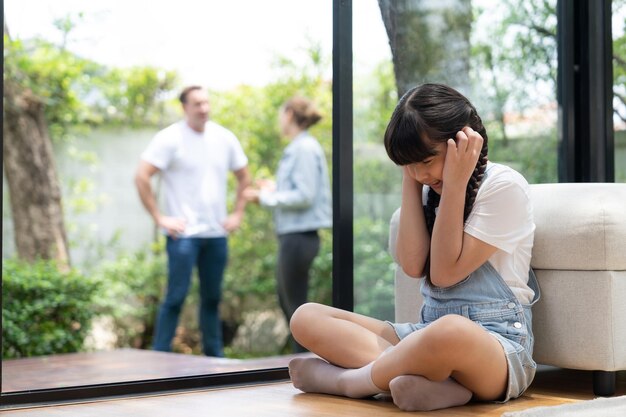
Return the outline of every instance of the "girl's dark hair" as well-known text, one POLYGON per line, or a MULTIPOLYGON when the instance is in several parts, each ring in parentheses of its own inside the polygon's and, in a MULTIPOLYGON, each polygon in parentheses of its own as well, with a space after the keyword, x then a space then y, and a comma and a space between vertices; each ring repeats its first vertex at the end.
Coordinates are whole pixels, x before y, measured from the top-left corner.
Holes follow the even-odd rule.
POLYGON ((295 123, 302 129, 307 129, 321 120, 322 116, 314 103, 306 98, 297 96, 293 97, 283 104, 283 109, 291 111, 293 115, 295 123))
MULTIPOLYGON (((436 154, 434 147, 440 143, 445 143, 448 139, 456 137, 457 132, 468 126, 480 134, 484 140, 482 150, 473 173, 467 185, 464 213, 464 222, 468 217, 471 211, 487 165, 488 145, 488 136, 482 121, 475 108, 467 98, 452 88, 441 84, 423 84, 406 92, 397 105, 392 115, 384 136, 384 142, 387 153, 391 160, 398 165, 406 165, 422 161, 436 154)), ((423 206, 428 230, 431 236, 435 220, 435 209, 439 206, 440 196, 431 188, 428 194, 427 204, 423 206)))

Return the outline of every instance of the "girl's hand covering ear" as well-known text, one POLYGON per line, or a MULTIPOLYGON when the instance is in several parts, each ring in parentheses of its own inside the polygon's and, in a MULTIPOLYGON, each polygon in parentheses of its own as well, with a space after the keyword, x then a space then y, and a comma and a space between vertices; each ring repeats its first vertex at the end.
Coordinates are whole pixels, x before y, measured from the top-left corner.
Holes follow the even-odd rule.
POLYGON ((417 175, 416 174, 413 166, 411 165, 405 165, 403 166, 402 167, 403 175, 405 179, 411 179, 421 185, 417 179, 417 175))
POLYGON ((466 126, 456 134, 456 141, 450 138, 447 143, 447 150, 443 173, 443 181, 444 187, 457 187, 465 190, 469 180, 475 168, 483 146, 483 140, 482 136, 471 128, 466 126))

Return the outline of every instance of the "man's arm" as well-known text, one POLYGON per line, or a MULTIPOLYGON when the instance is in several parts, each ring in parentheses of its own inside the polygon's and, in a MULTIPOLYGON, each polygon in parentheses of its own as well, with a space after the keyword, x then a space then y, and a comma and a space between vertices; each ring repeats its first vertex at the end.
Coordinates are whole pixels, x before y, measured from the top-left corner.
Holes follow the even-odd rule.
POLYGON ((232 214, 230 214, 224 222, 223 227, 229 232, 236 230, 240 225, 243 218, 245 208, 247 201, 244 197, 244 191, 251 183, 251 177, 247 166, 233 172, 238 182, 237 186, 235 207, 232 214))
POLYGON ((155 222, 158 226, 166 229, 168 235, 175 236, 180 233, 183 233, 185 229, 185 224, 184 220, 169 217, 161 215, 151 185, 151 177, 160 170, 156 167, 148 162, 141 160, 135 176, 135 183, 142 203, 155 222))

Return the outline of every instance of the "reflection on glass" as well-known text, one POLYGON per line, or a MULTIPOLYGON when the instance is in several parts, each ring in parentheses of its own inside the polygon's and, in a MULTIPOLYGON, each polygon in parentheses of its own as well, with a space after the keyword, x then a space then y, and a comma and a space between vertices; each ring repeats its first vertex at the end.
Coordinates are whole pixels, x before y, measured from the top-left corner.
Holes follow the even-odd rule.
POLYGON ((626 182, 626 2, 617 0, 612 1, 612 23, 613 45, 613 86, 614 96, 613 100, 614 114, 613 120, 614 124, 615 156, 615 182, 626 182))
POLYGON ((446 83, 462 92, 475 104, 489 135, 489 159, 512 167, 524 175, 530 183, 557 182, 556 27, 556 1, 501 2, 489 0, 461 1, 431 2, 415 1, 403 2, 404 7, 390 7, 390 2, 354 2, 354 53, 355 57, 354 106, 355 250, 355 311, 393 321, 393 262, 387 251, 388 224, 392 214, 400 205, 400 170, 387 158, 382 142, 384 130, 398 97, 413 85, 429 82, 446 83), (371 50, 378 51, 376 65, 365 59, 371 50), (359 27, 369 27, 368 37, 359 37, 359 27))
MULTIPOLYGON (((167 279, 166 239, 143 208, 133 182, 140 156, 158 131, 184 117, 177 99, 183 86, 197 84, 207 87, 212 120, 234 132, 247 156, 252 179, 273 178, 286 142, 280 135, 277 117, 281 104, 297 93, 314 99, 325 118, 309 130, 318 140, 329 163, 331 159, 331 106, 330 57, 332 33, 331 1, 307 3, 307 15, 301 13, 302 3, 287 0, 214 2, 201 7, 195 2, 139 2, 113 3, 106 1, 52 4, 38 0, 5 1, 5 73, 14 89, 5 91, 6 102, 29 102, 38 117, 21 114, 32 128, 23 143, 34 140, 30 132, 39 131, 42 145, 32 144, 35 153, 15 152, 17 164, 4 163, 3 228, 3 392, 285 366, 292 349, 288 341, 288 328, 277 301, 275 278, 277 248, 271 211, 249 204, 239 229, 228 236, 229 260, 225 272, 220 310, 225 358, 204 357, 198 320, 199 284, 194 274, 172 342, 172 354, 152 350, 158 305, 163 300, 167 279), (29 248, 34 255, 21 258, 55 258, 59 263, 14 261, 29 248), (35 242, 54 241, 45 257, 35 242), (32 220, 37 218, 57 219, 56 229, 32 220), (139 37, 136 19, 150 10, 139 37), (33 200, 45 204, 39 213, 26 208, 33 200), (259 36, 239 36, 243 26, 259 36)), ((331 230, 320 231, 321 247, 311 269, 309 300, 330 303, 332 259, 331 230)), ((229 173, 227 208, 234 210, 237 181, 229 173)), ((161 206, 165 206, 164 184, 155 176, 150 182, 161 206)), ((5 131, 5 144, 18 143, 20 131, 5 131)))

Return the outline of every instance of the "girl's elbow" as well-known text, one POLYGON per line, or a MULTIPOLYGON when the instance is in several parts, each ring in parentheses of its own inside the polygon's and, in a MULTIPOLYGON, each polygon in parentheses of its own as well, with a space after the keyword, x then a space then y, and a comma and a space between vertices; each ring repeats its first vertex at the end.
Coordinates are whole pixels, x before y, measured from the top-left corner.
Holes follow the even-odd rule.
POLYGON ((438 287, 443 288, 449 287, 454 285, 458 283, 464 279, 464 277, 458 277, 451 273, 439 272, 431 270, 430 280, 432 284, 438 287))
POLYGON ((430 280, 433 285, 437 287, 444 288, 451 285, 448 282, 439 275, 430 274, 430 280))
POLYGON ((406 253, 401 250, 397 252, 397 258, 396 263, 401 267, 403 272, 409 277, 418 278, 424 276, 425 259, 420 259, 422 258, 413 253, 406 253))
POLYGON ((400 267, 404 273, 406 275, 413 278, 420 278, 424 276, 425 274, 424 267, 410 263, 409 264, 400 262, 400 267))

